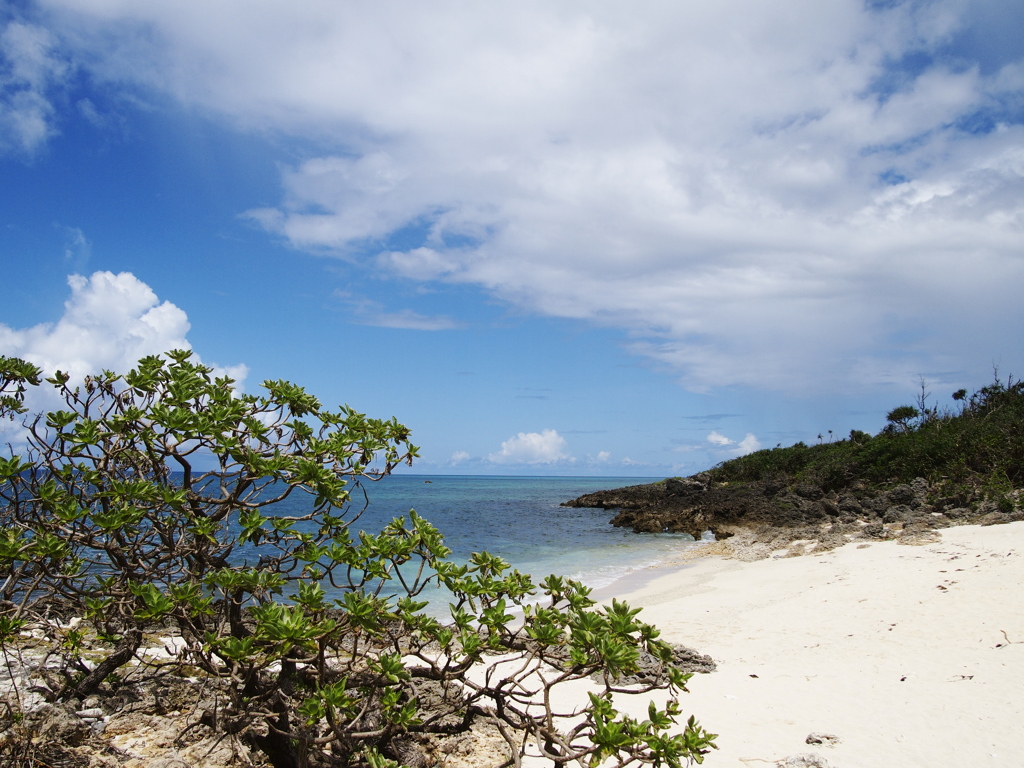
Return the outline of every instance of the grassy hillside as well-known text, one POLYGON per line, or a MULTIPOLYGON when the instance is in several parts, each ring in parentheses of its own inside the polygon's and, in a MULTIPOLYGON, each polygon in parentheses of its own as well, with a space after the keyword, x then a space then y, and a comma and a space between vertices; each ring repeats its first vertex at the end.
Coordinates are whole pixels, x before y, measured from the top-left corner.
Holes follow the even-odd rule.
POLYGON ((847 439, 809 446, 804 443, 759 451, 718 465, 709 473, 715 483, 755 482, 783 486, 809 482, 827 491, 841 491, 857 483, 885 487, 924 477, 934 492, 961 505, 972 505, 987 499, 1008 512, 1019 504, 1017 491, 1024 486, 1024 382, 1009 380, 1004 382, 997 379, 968 397, 965 389, 953 394, 954 407, 942 410, 927 406, 928 395, 923 390, 916 406, 901 406, 888 413, 888 425, 876 436, 854 430, 847 439))

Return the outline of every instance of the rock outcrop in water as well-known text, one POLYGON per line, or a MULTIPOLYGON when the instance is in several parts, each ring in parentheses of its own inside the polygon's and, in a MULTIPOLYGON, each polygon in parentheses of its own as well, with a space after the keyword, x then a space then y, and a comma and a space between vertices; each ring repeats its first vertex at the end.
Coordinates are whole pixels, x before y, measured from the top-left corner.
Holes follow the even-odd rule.
MULTIPOLYGON (((564 505, 619 510, 612 523, 639 532, 680 532, 698 537, 709 529, 717 539, 729 539, 732 550, 739 538, 773 552, 788 541, 807 540, 815 549, 830 548, 855 538, 898 538, 905 543, 919 543, 937 537, 933 529, 964 523, 994 524, 1024 519, 1024 381, 1011 377, 1004 381, 997 378, 970 396, 965 388, 953 393, 954 408, 926 405, 931 395, 923 387, 916 406, 906 405, 892 409, 886 417, 888 424, 876 436, 854 429, 846 439, 822 441, 813 446, 800 443, 756 451, 724 462, 703 474, 584 495, 564 505)), ((789 554, 801 554, 795 546, 789 554)))
POLYGON ((907 544, 927 540, 929 531, 955 524, 973 523, 992 524, 1021 518, 1021 512, 1001 512, 997 505, 983 503, 973 509, 959 506, 956 498, 936 498, 927 482, 922 478, 884 490, 857 482, 840 492, 827 492, 814 483, 803 483, 790 487, 781 482, 714 483, 709 474, 703 473, 687 478, 672 478, 659 482, 591 493, 563 503, 564 506, 618 510, 611 524, 641 533, 658 532, 687 533, 697 539, 710 530, 718 541, 740 535, 748 550, 753 544, 762 557, 795 541, 813 542, 808 551, 828 550, 856 538, 878 539, 903 538, 907 544))

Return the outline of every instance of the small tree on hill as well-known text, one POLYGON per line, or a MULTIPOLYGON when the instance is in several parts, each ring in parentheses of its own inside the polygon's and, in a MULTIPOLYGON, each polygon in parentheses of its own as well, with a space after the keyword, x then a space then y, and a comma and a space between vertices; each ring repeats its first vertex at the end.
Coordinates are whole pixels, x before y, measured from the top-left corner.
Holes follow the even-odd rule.
POLYGON ((889 411, 886 418, 889 423, 885 429, 889 432, 898 432, 902 433, 911 431, 913 429, 915 420, 921 415, 919 410, 913 406, 907 405, 903 405, 895 408, 889 411))
MULTIPOLYGON (((672 665, 672 650, 623 603, 597 609, 581 584, 551 576, 540 585, 542 604, 525 604, 539 587, 499 558, 477 552, 466 565, 452 562, 439 532, 413 512, 376 534, 352 534, 354 480, 379 478, 418 455, 407 428, 395 421, 371 419, 347 407, 331 412, 301 388, 284 381, 265 381, 263 396, 233 394, 232 383, 179 351, 144 359, 126 375, 104 372, 75 387, 62 372, 46 380, 61 395, 65 408, 27 420, 27 449, 0 458, 0 643, 15 642, 19 630, 32 623, 57 627, 59 618, 84 617, 82 627, 63 631, 63 664, 51 680, 51 697, 66 700, 100 691, 118 668, 136 658, 145 635, 171 625, 183 639, 176 663, 199 669, 219 692, 219 703, 206 722, 263 750, 276 767, 382 765, 407 757, 408 734, 455 734, 484 719, 498 725, 515 764, 530 748, 557 765, 699 762, 714 740, 691 718, 679 734, 670 731, 680 712, 675 696, 689 677, 672 665), (601 681, 586 706, 570 715, 553 710, 551 690, 596 674, 601 681), (652 702, 646 720, 620 715, 612 694, 657 691, 671 694, 663 709, 652 702), (424 615, 423 588, 438 582, 453 594, 450 623, 424 615), (656 660, 656 675, 641 685, 619 682, 637 670, 642 654, 656 660), (84 645, 94 639, 107 650, 91 665, 85 663, 84 645), (305 498, 298 512, 282 513, 285 498, 305 498), (498 653, 505 662, 498 668, 487 661, 498 653), (521 607, 524 619, 515 623, 512 608, 521 607)), ((26 388, 39 385, 39 371, 20 360, 0 360, 0 416, 21 411, 26 388)))

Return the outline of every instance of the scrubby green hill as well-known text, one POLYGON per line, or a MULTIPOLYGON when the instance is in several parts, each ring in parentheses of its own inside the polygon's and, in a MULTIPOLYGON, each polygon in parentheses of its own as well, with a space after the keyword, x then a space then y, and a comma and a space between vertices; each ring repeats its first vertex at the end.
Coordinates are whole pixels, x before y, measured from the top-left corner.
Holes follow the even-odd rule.
POLYGON ((567 502, 567 506, 617 509, 612 524, 642 532, 685 532, 697 537, 709 529, 720 539, 743 533, 746 541, 761 542, 766 553, 792 540, 809 539, 828 549, 859 537, 890 538, 968 522, 995 523, 1024 519, 1021 500, 1024 483, 1024 382, 997 380, 968 397, 964 389, 953 395, 954 406, 943 410, 927 406, 928 396, 923 390, 917 405, 898 406, 888 413, 888 424, 877 436, 854 430, 847 439, 762 450, 721 464, 708 471, 688 478, 672 478, 656 483, 589 494, 567 502))
POLYGON ((968 397, 963 389, 953 395, 957 408, 944 410, 922 407, 927 398, 923 395, 918 406, 899 406, 888 413, 888 425, 876 436, 854 430, 848 439, 810 446, 801 443, 788 447, 763 450, 720 464, 709 473, 713 481, 720 483, 753 482, 796 484, 809 482, 827 491, 842 491, 857 482, 886 487, 924 478, 932 488, 932 493, 956 498, 961 506, 991 500, 1007 511, 1016 505, 1016 491, 1024 486, 1024 381, 997 380, 968 397))

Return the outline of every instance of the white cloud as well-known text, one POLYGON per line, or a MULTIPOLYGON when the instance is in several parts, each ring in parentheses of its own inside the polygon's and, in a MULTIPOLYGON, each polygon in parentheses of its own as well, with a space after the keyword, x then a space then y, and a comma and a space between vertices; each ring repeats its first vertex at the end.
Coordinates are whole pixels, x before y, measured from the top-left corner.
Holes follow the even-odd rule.
POLYGON ((596 460, 601 463, 608 462, 611 457, 611 453, 607 451, 600 451, 597 455, 596 460))
MULTIPOLYGON (((87 277, 72 274, 68 279, 71 295, 64 305, 64 315, 56 322, 19 329, 0 324, 0 354, 23 358, 41 367, 47 377, 59 369, 71 375, 72 381, 80 381, 87 375, 106 370, 122 373, 132 368, 142 357, 175 349, 191 349, 186 336, 190 326, 185 312, 168 301, 161 302, 149 286, 131 274, 98 271, 87 277)), ((26 402, 33 411, 58 405, 47 384, 30 391, 26 402)), ((248 372, 244 364, 217 369, 217 375, 229 375, 241 386, 248 372)))
POLYGON ((716 431, 712 431, 706 438, 707 442, 711 443, 717 450, 728 449, 727 453, 737 456, 741 456, 751 453, 760 449, 761 445, 759 441, 753 433, 747 433, 742 441, 737 442, 721 434, 716 431))
POLYGON ((539 432, 520 433, 503 442, 499 452, 489 454, 488 459, 491 463, 504 464, 552 464, 558 462, 572 462, 576 460, 567 451, 567 442, 553 429, 546 429, 539 432))
POLYGON ((726 437, 720 434, 716 431, 712 431, 707 437, 707 441, 717 446, 726 446, 730 445, 734 442, 726 437))
POLYGON ((55 54, 57 40, 46 28, 10 21, 0 32, 0 152, 13 150, 31 155, 56 131, 53 125, 54 111, 50 91, 62 81, 68 69, 66 63, 55 54))
POLYGON ((751 433, 747 433, 743 440, 738 443, 736 450, 739 455, 745 455, 760 450, 761 444, 757 438, 751 433))
POLYGON ((64 306, 65 312, 59 321, 19 330, 0 325, 0 347, 5 354, 21 357, 40 366, 49 374, 58 369, 67 372, 76 380, 102 369, 123 371, 148 354, 163 352, 173 348, 190 349, 186 336, 190 327, 187 317, 181 309, 167 301, 160 303, 153 290, 130 273, 95 272, 92 276, 71 275, 67 280, 72 292, 64 306))
MULTIPOLYGON (((449 1, 405 7, 399 16, 379 4, 311 2, 296 5, 188 0, 127 5, 99 0, 46 0, 54 24, 71 53, 101 82, 155 88, 249 129, 290 134, 326 149, 283 171, 284 199, 249 216, 299 249, 367 260, 367 267, 414 280, 443 280, 476 285, 530 311, 615 327, 630 335, 634 351, 668 365, 694 390, 736 384, 791 390, 827 386, 853 388, 905 378, 914 372, 987 365, 991 358, 1020 353, 1014 332, 1023 316, 1016 288, 1024 282, 1019 236, 1024 223, 1024 130, 1016 107, 1024 90, 1020 48, 1006 45, 1002 61, 972 67, 969 49, 950 49, 973 22, 974 5, 954 0, 889 5, 850 0, 646 4, 526 2, 476 6, 449 1), (412 226, 425 229, 424 239, 400 251, 383 245, 389 235, 412 226), (913 70, 900 63, 910 57, 924 65, 913 70)), ((392 321, 423 324, 411 314, 392 321)))
POLYGON ((394 312, 389 312, 378 302, 364 298, 357 298, 344 291, 336 291, 334 296, 346 304, 351 311, 355 322, 363 325, 399 329, 427 331, 436 331, 460 328, 461 324, 451 317, 440 315, 424 315, 409 309, 404 309, 394 312))
POLYGON ((463 451, 454 451, 449 460, 449 464, 453 465, 457 465, 470 459, 471 455, 467 452, 463 451))

